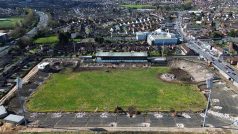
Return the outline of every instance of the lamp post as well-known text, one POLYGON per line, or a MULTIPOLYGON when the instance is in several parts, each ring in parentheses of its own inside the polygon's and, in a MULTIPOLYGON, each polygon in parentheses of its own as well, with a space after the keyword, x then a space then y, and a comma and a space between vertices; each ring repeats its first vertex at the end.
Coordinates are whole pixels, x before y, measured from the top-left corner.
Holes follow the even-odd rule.
POLYGON ((19 77, 17 77, 16 81, 17 93, 19 101, 20 107, 21 109, 22 107, 22 110, 24 118, 24 122, 25 126, 27 123, 25 117, 25 112, 23 104, 20 97, 21 97, 20 94, 20 89, 22 89, 23 82, 21 78, 19 77))
POLYGON ((208 75, 206 81, 207 88, 209 91, 208 96, 208 100, 206 108, 204 115, 203 124, 202 126, 205 127, 206 122, 206 118, 209 106, 210 102, 212 89, 213 85, 213 76, 209 74, 208 75))

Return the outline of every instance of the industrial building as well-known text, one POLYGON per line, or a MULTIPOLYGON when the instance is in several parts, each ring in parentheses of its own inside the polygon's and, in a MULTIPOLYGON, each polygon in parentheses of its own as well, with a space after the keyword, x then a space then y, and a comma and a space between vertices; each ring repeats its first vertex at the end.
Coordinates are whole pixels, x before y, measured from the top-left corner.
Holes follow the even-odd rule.
POLYGON ((175 34, 167 32, 163 32, 159 29, 160 30, 157 30, 154 32, 148 35, 147 39, 147 43, 150 45, 176 45, 178 43, 178 39, 175 35, 175 34))
POLYGON ((97 52, 96 55, 96 62, 101 63, 142 63, 147 62, 147 58, 148 56, 147 52, 97 52))
POLYGON ((136 40, 141 41, 148 41, 146 42, 150 45, 176 45, 178 43, 178 39, 175 34, 167 32, 164 32, 160 29, 159 29, 155 31, 151 33, 152 32, 137 32, 136 35, 136 40))

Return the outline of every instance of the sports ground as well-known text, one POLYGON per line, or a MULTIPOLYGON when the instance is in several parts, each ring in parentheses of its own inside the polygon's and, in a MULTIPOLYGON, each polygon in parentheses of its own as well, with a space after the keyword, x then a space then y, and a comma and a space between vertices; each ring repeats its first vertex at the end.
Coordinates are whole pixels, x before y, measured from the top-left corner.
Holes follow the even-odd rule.
POLYGON ((16 23, 20 23, 21 21, 22 19, 23 21, 23 18, 17 17, 13 17, 9 18, 0 18, 0 29, 13 29, 15 27, 16 23))
POLYGON ((69 70, 59 73, 53 74, 47 82, 39 87, 39 88, 29 99, 26 105, 29 111, 34 112, 53 112, 62 111, 66 112, 83 111, 92 112, 96 110, 99 111, 114 111, 116 106, 122 107, 126 111, 128 107, 132 106, 136 107, 138 111, 169 111, 173 110, 180 111, 200 111, 205 108, 206 100, 203 94, 198 90, 196 85, 185 84, 181 83, 170 83, 163 81, 159 78, 159 74, 168 72, 170 69, 166 67, 152 67, 145 69, 123 69, 99 70, 75 72, 69 70))

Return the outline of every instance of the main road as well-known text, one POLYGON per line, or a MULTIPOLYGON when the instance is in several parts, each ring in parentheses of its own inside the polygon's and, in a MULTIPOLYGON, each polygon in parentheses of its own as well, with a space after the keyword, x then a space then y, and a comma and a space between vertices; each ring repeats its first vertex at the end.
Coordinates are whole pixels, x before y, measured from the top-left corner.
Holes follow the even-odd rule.
POLYGON ((237 84, 238 84, 238 74, 231 66, 227 64, 221 59, 211 54, 210 49, 209 49, 204 46, 207 46, 206 43, 205 43, 186 34, 183 30, 182 25, 181 27, 182 21, 181 15, 184 13, 182 11, 180 14, 179 12, 178 18, 176 24, 176 28, 180 34, 183 40, 187 41, 187 47, 188 47, 193 50, 201 56, 203 57, 212 63, 214 66, 215 67, 229 79, 233 81, 237 84))
POLYGON ((26 32, 26 36, 33 37, 37 34, 38 30, 43 29, 41 28, 46 28, 48 24, 48 19, 49 19, 48 15, 43 12, 39 11, 36 11, 36 13, 40 18, 40 19, 36 27, 35 27, 27 33, 26 32))

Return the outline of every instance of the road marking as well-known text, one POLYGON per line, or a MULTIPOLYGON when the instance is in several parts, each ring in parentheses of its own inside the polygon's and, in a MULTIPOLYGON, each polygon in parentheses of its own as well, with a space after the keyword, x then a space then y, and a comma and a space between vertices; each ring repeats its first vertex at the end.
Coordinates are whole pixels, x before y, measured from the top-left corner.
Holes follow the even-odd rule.
POLYGON ((218 99, 212 99, 212 102, 215 103, 219 103, 221 101, 218 99))
MULTIPOLYGON (((200 113, 200 116, 204 118, 205 116, 205 114, 204 113, 200 113)), ((207 119, 207 116, 206 117, 207 119)))
POLYGON ((184 124, 180 123, 178 123, 175 125, 179 128, 184 128, 184 124))
POLYGON ((117 127, 117 123, 115 122, 113 122, 108 125, 112 127, 117 127))
POLYGON ((76 113, 75 117, 78 118, 82 118, 87 114, 84 112, 82 113, 76 113))
POLYGON ((62 113, 53 113, 51 116, 51 118, 58 118, 62 117, 62 113))
POLYGON ((101 114, 100 117, 103 118, 108 118, 108 114, 109 113, 105 112, 101 114))
POLYGON ((214 110, 215 109, 221 110, 223 108, 220 106, 214 106, 214 110))
POLYGON ((186 113, 182 113, 182 116, 188 119, 192 118, 191 117, 190 115, 186 113))
POLYGON ((142 123, 142 126, 145 127, 150 127, 150 123, 142 123))
POLYGON ((160 113, 156 113, 155 112, 154 117, 158 119, 159 118, 163 118, 163 115, 160 113))

